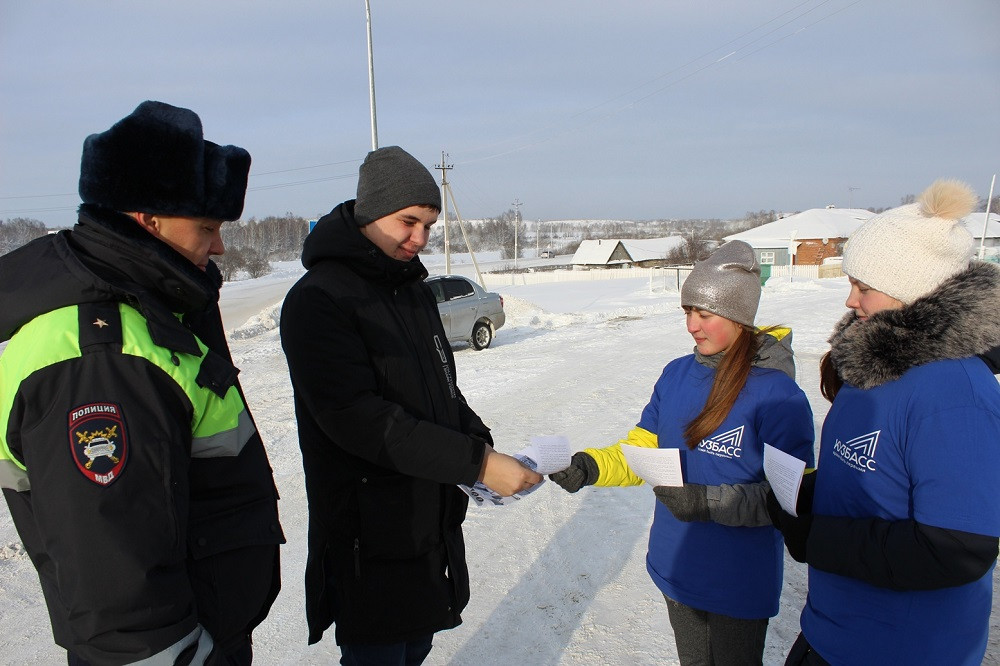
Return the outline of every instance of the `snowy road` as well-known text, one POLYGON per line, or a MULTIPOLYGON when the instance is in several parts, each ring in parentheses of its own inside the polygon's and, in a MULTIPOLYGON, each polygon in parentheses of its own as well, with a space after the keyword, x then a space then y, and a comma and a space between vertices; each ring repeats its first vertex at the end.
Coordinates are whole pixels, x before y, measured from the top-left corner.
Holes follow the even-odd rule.
MULTIPOLYGON (((646 539, 654 501, 650 488, 585 489, 573 496, 549 483, 517 505, 500 509, 470 509, 466 532, 472 580, 472 599, 460 628, 438 634, 427 664, 542 664, 579 665, 677 663, 664 602, 644 570, 646 539)), ((641 279, 502 288, 508 319, 489 350, 478 352, 464 346, 456 349, 459 384, 469 401, 491 427, 499 450, 510 453, 526 445, 533 434, 566 434, 574 449, 613 443, 634 425, 665 362, 692 349, 675 292, 649 293, 648 282, 641 279)), ((256 664, 332 664, 340 658, 331 633, 319 645, 306 646, 302 582, 306 537, 306 507, 290 388, 274 322, 275 308, 297 268, 288 268, 261 280, 225 286, 222 299, 228 328, 236 328, 232 348, 250 404, 267 445, 281 496, 280 508, 288 542, 282 551, 283 589, 269 617, 255 633, 256 664)), ((21 547, 5 510, 0 515, 0 665, 65 663, 52 641, 35 574, 21 547)), ((827 406, 818 393, 818 362, 833 324, 844 310, 845 279, 790 282, 770 281, 765 288, 758 323, 784 323, 794 328, 800 383, 810 397, 818 428, 827 406)), ((787 558, 781 613, 771 621, 765 656, 766 664, 779 664, 798 631, 798 613, 805 595, 805 567, 787 558)), ((997 613, 985 664, 999 664, 997 613)))

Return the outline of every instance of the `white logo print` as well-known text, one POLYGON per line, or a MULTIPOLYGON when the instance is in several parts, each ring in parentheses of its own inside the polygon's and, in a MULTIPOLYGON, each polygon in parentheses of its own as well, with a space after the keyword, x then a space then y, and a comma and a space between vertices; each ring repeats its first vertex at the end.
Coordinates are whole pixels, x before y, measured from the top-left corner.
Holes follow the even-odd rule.
POLYGON ((741 458, 741 452, 742 438, 744 430, 744 426, 739 426, 738 428, 719 434, 710 439, 705 439, 700 442, 697 448, 703 452, 725 458, 741 458))
POLYGON ((447 358, 443 349, 441 341, 438 335, 434 335, 433 338, 436 349, 439 355, 440 359, 442 363, 447 363, 447 358))
POLYGON ((880 430, 852 438, 846 442, 842 442, 838 439, 834 442, 833 450, 834 454, 849 466, 862 472, 876 471, 875 451, 877 447, 880 430))
POLYGON ((455 399, 456 395, 455 386, 451 371, 446 354, 445 354, 442 343, 438 335, 434 335, 433 338, 436 350, 438 351, 442 366, 442 370, 445 376, 448 386, 450 397, 455 399))

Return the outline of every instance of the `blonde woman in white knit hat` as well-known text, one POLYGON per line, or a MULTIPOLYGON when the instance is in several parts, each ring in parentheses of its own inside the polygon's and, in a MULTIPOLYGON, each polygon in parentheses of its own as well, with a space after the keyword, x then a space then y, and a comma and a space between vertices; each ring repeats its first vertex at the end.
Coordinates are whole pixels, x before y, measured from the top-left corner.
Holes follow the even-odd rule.
POLYGON ((688 331, 696 345, 693 353, 667 363, 638 422, 624 440, 607 447, 586 449, 573 455, 570 467, 549 477, 570 493, 584 486, 632 486, 644 484, 624 460, 621 443, 651 448, 680 449, 685 484, 679 487, 655 486, 654 517, 650 532, 647 571, 664 596, 681 665, 740 665, 761 664, 769 618, 778 613, 783 569, 782 536, 772 527, 766 506, 767 489, 763 471, 763 446, 766 442, 813 465, 814 424, 808 401, 795 382, 789 329, 760 330, 753 326, 761 292, 759 264, 750 245, 733 240, 696 265, 680 290, 688 331))
POLYGON ((938 180, 914 204, 890 210, 865 222, 846 243, 843 267, 850 280, 849 311, 836 326, 821 368, 823 395, 833 402, 823 427, 819 462, 810 497, 800 498, 799 518, 793 518, 769 501, 773 521, 783 532, 790 555, 809 566, 809 592, 801 618, 802 631, 785 664, 981 664, 986 650, 1000 522, 1000 387, 982 355, 1000 343, 1000 266, 973 260, 974 239, 958 222, 974 208, 978 198, 966 184, 938 180))

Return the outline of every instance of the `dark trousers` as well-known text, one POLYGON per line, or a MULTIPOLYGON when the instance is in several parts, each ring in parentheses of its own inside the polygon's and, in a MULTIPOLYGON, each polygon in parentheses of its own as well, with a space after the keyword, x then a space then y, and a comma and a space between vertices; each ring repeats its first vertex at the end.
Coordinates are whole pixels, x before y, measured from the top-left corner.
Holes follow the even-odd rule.
POLYGON ((818 654, 807 641, 802 633, 800 633, 790 650, 787 658, 785 662, 785 666, 830 666, 829 663, 818 654))
POLYGON ((671 599, 665 595, 670 622, 673 629, 679 659, 681 666, 743 666, 762 664, 768 618, 747 620, 699 610, 671 599))
POLYGON ((390 644, 346 644, 340 646, 342 656, 340 663, 344 666, 419 666, 426 658, 432 647, 433 634, 428 634, 409 641, 390 644))

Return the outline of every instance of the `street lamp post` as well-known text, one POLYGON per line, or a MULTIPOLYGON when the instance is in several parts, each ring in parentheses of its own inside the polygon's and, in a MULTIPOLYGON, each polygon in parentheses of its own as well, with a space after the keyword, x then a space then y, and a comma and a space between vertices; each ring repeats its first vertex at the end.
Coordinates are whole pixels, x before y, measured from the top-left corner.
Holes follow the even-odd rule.
POLYGON ((371 137, 372 151, 378 149, 375 90, 374 77, 373 52, 370 1, 365 0, 367 31, 369 82, 370 96, 371 130, 371 137))

